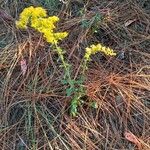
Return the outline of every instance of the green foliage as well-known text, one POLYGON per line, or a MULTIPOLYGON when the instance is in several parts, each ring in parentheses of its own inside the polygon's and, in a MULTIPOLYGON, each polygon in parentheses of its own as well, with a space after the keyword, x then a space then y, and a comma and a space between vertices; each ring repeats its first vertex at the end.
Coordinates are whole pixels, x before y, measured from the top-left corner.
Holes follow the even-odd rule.
POLYGON ((38 0, 38 3, 42 6, 48 9, 49 14, 52 15, 56 13, 54 12, 58 12, 60 4, 61 4, 59 0, 38 0))
POLYGON ((85 19, 86 20, 82 20, 81 25, 82 28, 89 28, 90 26, 90 21, 85 19))
POLYGON ((77 86, 79 87, 75 89, 74 96, 72 100, 71 99, 71 104, 70 113, 74 118, 78 113, 78 107, 81 103, 81 96, 82 98, 85 94, 85 88, 83 86, 84 78, 80 78, 82 79, 76 81, 76 86, 77 86))
POLYGON ((97 13, 96 15, 95 13, 95 17, 94 15, 90 20, 86 19, 83 19, 81 22, 81 27, 85 29, 90 28, 92 29, 92 32, 96 32, 97 31, 99 22, 101 22, 103 18, 103 16, 101 14, 97 13))
POLYGON ((62 84, 66 85, 70 85, 66 90, 66 94, 67 96, 71 96, 74 98, 71 101, 70 112, 71 116, 75 117, 78 113, 78 107, 81 102, 81 97, 85 95, 85 90, 83 86, 83 85, 85 78, 83 75, 79 78, 81 79, 75 80, 74 79, 68 80, 68 78, 65 79, 61 81, 62 83, 62 84))
POLYGON ((90 106, 93 108, 97 109, 98 107, 98 106, 97 102, 93 101, 94 102, 91 102, 90 106))
POLYGON ((73 92, 74 94, 75 88, 73 87, 69 87, 71 88, 67 88, 66 91, 67 96, 71 96, 72 94, 73 92))
POLYGON ((83 78, 82 78, 78 80, 73 80, 75 79, 68 80, 67 78, 62 80, 61 79, 61 83, 65 85, 69 85, 67 84, 71 85, 67 88, 66 89, 66 94, 67 96, 71 96, 73 94, 77 92, 79 92, 79 88, 81 92, 81 87, 79 87, 83 84, 84 80, 83 78))
POLYGON ((79 103, 79 99, 76 97, 74 97, 74 100, 73 98, 71 102, 70 115, 74 117, 78 114, 78 110, 77 110, 79 103))

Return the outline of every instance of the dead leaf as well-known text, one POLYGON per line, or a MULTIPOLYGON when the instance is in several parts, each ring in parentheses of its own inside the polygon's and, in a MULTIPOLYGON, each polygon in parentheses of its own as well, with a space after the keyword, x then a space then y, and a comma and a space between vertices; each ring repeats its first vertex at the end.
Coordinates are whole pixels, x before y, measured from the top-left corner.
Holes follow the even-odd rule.
POLYGON ((20 62, 22 74, 25 75, 25 74, 27 70, 27 66, 25 58, 24 60, 23 58, 20 62))
POLYGON ((129 21, 125 22, 125 27, 129 26, 131 24, 137 20, 135 19, 131 20, 127 20, 129 21))
POLYGON ((134 144, 141 150, 142 146, 142 145, 138 137, 136 137, 133 133, 129 132, 125 132, 124 134, 125 138, 134 144))

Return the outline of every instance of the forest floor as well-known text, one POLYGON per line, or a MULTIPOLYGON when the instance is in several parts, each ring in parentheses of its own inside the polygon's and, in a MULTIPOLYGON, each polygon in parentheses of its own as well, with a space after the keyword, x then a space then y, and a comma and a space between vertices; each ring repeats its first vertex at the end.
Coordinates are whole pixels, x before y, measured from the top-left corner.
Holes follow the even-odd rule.
POLYGON ((0 148, 4 150, 100 150, 150 150, 150 0, 1 0, 0 3, 0 148), (85 52, 85 48, 93 44, 100 43, 115 50, 117 56, 109 57, 101 53, 92 55, 91 60, 88 64, 88 68, 84 75, 85 79, 83 85, 85 93, 77 109, 77 115, 74 117, 70 115, 70 109, 74 91, 67 97, 66 90, 69 86, 61 83, 65 73, 61 64, 61 60, 56 52, 40 33, 30 28, 23 30, 17 28, 15 23, 18 19, 21 12, 28 6, 41 7, 47 10, 49 16, 57 15, 60 19, 57 25, 59 31, 66 31, 70 34, 58 45, 65 50, 64 58, 71 65, 71 78, 78 81, 81 73, 81 65, 85 52), (25 71, 23 76, 21 62, 24 61, 25 71))

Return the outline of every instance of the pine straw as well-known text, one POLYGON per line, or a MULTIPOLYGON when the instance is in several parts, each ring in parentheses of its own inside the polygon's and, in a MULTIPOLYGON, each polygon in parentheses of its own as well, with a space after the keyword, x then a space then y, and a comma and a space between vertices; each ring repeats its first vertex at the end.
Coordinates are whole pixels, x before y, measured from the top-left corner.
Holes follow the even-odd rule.
POLYGON ((150 118, 150 105, 149 101, 150 95, 150 66, 149 61, 150 57, 149 48, 150 33, 149 26, 150 17, 143 8, 134 1, 116 2, 110 3, 106 1, 100 3, 97 1, 93 2, 89 1, 86 6, 88 9, 84 19, 90 19, 94 14, 93 8, 96 6, 96 12, 102 14, 110 19, 105 22, 100 22, 98 30, 98 33, 93 33, 90 28, 83 30, 80 26, 83 17, 72 17, 72 12, 71 5, 65 6, 64 4, 58 15, 65 19, 61 24, 60 30, 68 30, 70 34, 68 39, 60 44, 67 50, 66 58, 72 65, 72 77, 76 79, 80 73, 80 65, 84 52, 84 48, 94 41, 102 43, 115 49, 118 54, 117 58, 109 58, 100 54, 94 55, 89 65, 89 69, 86 74, 87 79, 85 85, 87 97, 84 99, 85 103, 79 109, 79 115, 75 118, 69 117, 69 105, 72 97, 66 97, 65 88, 60 82, 64 74, 63 70, 60 66, 61 63, 57 55, 44 40, 41 35, 30 29, 24 32, 16 30, 13 21, 3 21, 0 25, 3 30, 1 36, 7 43, 4 42, 0 51, 0 97, 1 101, 0 106, 0 122, 1 126, 0 139, 1 148, 5 150, 20 149, 85 149, 89 150, 94 149, 106 149, 111 150, 122 149, 136 149, 137 147, 125 139, 124 134, 125 131, 129 131, 140 138, 144 149, 150 149, 150 118), (20 68, 20 60, 23 58, 27 59, 28 69, 25 76, 22 76, 20 68), (125 22, 136 18, 136 21, 127 27, 124 26, 125 22), (99 105, 97 109, 91 108, 89 104, 94 101, 99 105), (123 59, 119 57, 122 52, 126 55, 123 59))

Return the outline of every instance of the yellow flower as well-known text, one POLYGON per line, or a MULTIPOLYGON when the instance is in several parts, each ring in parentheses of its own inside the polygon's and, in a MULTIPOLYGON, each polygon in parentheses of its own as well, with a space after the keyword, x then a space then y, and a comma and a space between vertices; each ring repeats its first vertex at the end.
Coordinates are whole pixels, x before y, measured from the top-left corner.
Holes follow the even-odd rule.
POLYGON ((32 6, 29 7, 24 9, 20 15, 20 18, 24 17, 25 15, 26 17, 31 15, 34 10, 34 7, 32 6))
POLYGON ((26 20, 22 21, 24 20, 20 21, 16 21, 16 25, 18 28, 25 29, 27 28, 27 21, 26 20))
POLYGON ((36 29, 40 27, 41 25, 41 21, 37 20, 39 19, 33 19, 32 17, 31 23, 31 27, 36 29))
POLYGON ((51 16, 53 17, 48 17, 48 19, 51 23, 55 23, 59 21, 59 18, 56 16, 51 16))
POLYGON ((56 44, 57 42, 55 39, 54 34, 52 32, 48 32, 48 31, 44 33, 44 37, 46 38, 46 41, 52 44, 56 44))
POLYGON ((101 49, 102 52, 106 53, 107 52, 107 48, 104 46, 102 46, 101 49))
POLYGON ((32 13, 34 9, 35 8, 31 6, 29 7, 24 9, 22 13, 20 15, 19 21, 16 22, 16 26, 19 28, 26 29, 27 27, 27 25, 29 21, 29 19, 32 15, 32 13))
POLYGON ((101 44, 97 44, 98 49, 101 49, 102 47, 102 45, 101 44))
POLYGON ((84 57, 86 60, 90 60, 90 56, 93 54, 94 54, 98 52, 102 52, 106 55, 111 56, 115 56, 116 54, 113 49, 110 48, 102 45, 103 44, 98 43, 100 44, 94 45, 94 44, 89 47, 88 47, 84 50, 86 51, 84 57))
POLYGON ((57 40, 61 40, 65 38, 66 36, 67 38, 68 33, 66 32, 58 32, 60 33, 55 33, 54 35, 57 40))
POLYGON ((19 28, 26 29, 27 27, 27 25, 29 25, 33 28, 42 33, 46 39, 46 41, 52 44, 55 44, 60 40, 64 39, 68 34, 67 32, 54 32, 55 27, 56 29, 55 23, 59 21, 59 18, 56 16, 47 17, 47 13, 46 10, 41 7, 37 7, 35 8, 31 6, 32 7, 25 8, 21 14, 20 15, 19 21, 16 22, 16 26, 19 28))
POLYGON ((43 30, 48 29, 46 30, 51 30, 51 31, 55 29, 56 27, 55 26, 49 19, 45 18, 40 18, 38 19, 32 19, 31 22, 31 27, 32 27, 42 33, 43 33, 43 30))
POLYGON ((33 8, 35 7, 31 6, 29 7, 24 9, 20 15, 20 19, 19 20, 16 24, 18 28, 27 28, 27 24, 28 24, 30 19, 32 20, 32 24, 34 27, 35 25, 35 24, 33 25, 33 21, 34 23, 37 19, 38 18, 42 18, 47 16, 46 10, 40 7, 33 8))
POLYGON ((33 18, 37 18, 41 17, 44 18, 42 17, 47 17, 47 13, 46 10, 41 7, 37 7, 33 9, 35 10, 32 11, 32 16, 33 18))
POLYGON ((90 47, 93 55, 94 54, 96 53, 98 48, 97 45, 91 45, 90 47))

